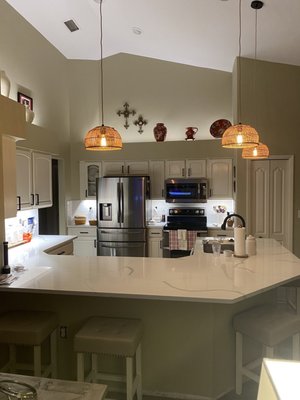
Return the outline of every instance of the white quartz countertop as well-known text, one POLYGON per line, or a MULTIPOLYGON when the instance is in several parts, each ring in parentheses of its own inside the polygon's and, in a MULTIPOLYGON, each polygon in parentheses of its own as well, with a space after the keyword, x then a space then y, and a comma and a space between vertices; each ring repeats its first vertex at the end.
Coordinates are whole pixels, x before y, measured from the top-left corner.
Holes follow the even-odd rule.
POLYGON ((203 253, 200 239, 198 239, 194 255, 188 257, 175 259, 161 258, 115 257, 85 257, 62 255, 49 255, 44 252, 47 248, 72 240, 75 236, 39 236, 30 243, 9 250, 9 263, 12 267, 21 265, 25 266, 25 272, 17 272, 12 268, 13 274, 17 279, 9 285, 0 285, 0 291, 32 292, 132 298, 206 302, 231 303, 239 301, 296 279, 300 277, 300 260, 285 248, 273 239, 257 239, 257 255, 246 258, 226 257, 222 255, 217 257, 210 253, 203 253))
MULTIPOLYGON (((29 385, 35 389, 37 393, 37 398, 41 400, 102 400, 106 394, 107 386, 102 384, 98 384, 82 382, 78 382, 44 378, 12 374, 0 373, 0 386, 5 386, 3 381, 12 380, 29 385)), ((9 398, 7 396, 0 392, 0 400, 9 398)), ((13 384, 10 385, 14 388, 13 384)))

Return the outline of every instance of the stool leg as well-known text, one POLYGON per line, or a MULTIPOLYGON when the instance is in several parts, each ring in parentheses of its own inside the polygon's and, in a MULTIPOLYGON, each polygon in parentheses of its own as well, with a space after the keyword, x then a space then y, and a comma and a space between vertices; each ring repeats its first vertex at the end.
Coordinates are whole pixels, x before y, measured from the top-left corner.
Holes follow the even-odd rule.
POLYGON ((15 370, 16 364, 16 345, 12 344, 10 344, 9 347, 9 372, 13 373, 13 372, 17 371, 15 370))
POLYGON ((242 382, 243 376, 242 372, 243 364, 243 337, 241 333, 240 332, 236 332, 236 393, 239 395, 243 394, 242 393, 242 382))
POLYGON ((35 345, 34 348, 34 376, 38 376, 40 377, 42 372, 41 361, 41 346, 39 345, 35 345))
POLYGON ((142 400, 142 378, 141 353, 141 344, 139 344, 137 349, 136 352, 136 366, 137 384, 137 400, 142 400))
POLYGON ((84 353, 77 353, 77 381, 84 382, 84 353))
POLYGON ((50 342, 50 355, 51 359, 50 364, 51 362, 51 376, 52 378, 56 378, 57 376, 57 329, 56 329, 51 333, 50 342))
POLYGON ((295 360, 299 360, 300 358, 300 336, 298 332, 297 334, 293 335, 292 340, 292 345, 293 359, 295 360))
POLYGON ((132 400, 133 398, 133 358, 131 357, 126 357, 126 391, 127 395, 126 400, 132 400))

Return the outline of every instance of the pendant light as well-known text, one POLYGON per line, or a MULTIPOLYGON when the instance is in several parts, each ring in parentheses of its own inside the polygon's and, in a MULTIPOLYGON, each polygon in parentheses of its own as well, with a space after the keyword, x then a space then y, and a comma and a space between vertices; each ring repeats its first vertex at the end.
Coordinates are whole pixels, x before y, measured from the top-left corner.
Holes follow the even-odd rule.
POLYGON ((269 151, 268 146, 262 143, 259 143, 258 146, 253 147, 249 148, 244 148, 242 152, 242 158, 247 159, 253 159, 251 160, 260 159, 265 159, 269 157, 269 151))
MULTIPOLYGON (((256 146, 259 144, 259 136, 256 130, 252 126, 239 123, 238 124, 230 126, 224 133, 222 137, 222 147, 227 148, 246 148, 256 146)), ((238 111, 238 119, 240 119, 241 113, 241 59, 240 61, 241 55, 241 0, 239 0, 239 47, 238 68, 239 88, 238 111)))
MULTIPOLYGON (((268 146, 262 143, 260 143, 256 146, 251 148, 244 148, 242 152, 242 158, 247 159, 255 160, 256 159, 265 159, 269 157, 269 150, 268 146)), ((257 10, 261 9, 263 6, 263 2, 258 0, 259 1, 252 1, 251 6, 255 11, 255 61, 256 63, 257 55, 257 10)))
POLYGON ((86 150, 101 151, 122 150, 122 140, 120 134, 112 127, 104 125, 104 108, 103 73, 103 38, 102 15, 102 4, 103 0, 94 0, 98 3, 99 1, 99 10, 100 32, 100 52, 101 50, 100 67, 101 89, 99 84, 98 86, 99 110, 100 108, 100 96, 101 98, 101 110, 102 124, 101 126, 97 126, 90 130, 86 135, 84 141, 86 150))

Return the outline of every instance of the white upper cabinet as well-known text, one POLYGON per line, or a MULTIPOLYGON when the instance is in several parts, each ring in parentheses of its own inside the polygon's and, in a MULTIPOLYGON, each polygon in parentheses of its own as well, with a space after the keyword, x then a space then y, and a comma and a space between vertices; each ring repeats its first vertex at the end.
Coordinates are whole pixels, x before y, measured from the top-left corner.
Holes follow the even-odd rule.
POLYGON ((16 176, 17 198, 17 209, 22 210, 32 208, 34 204, 34 200, 32 178, 32 159, 30 150, 16 150, 16 176))
POLYGON ((164 187, 165 175, 165 171, 164 169, 165 165, 163 160, 150 160, 149 163, 150 187, 150 198, 153 199, 163 199, 164 197, 164 187))
POLYGON ((193 177, 195 178, 206 177, 206 160, 201 159, 197 160, 170 160, 166 161, 165 170, 165 174, 166 178, 184 178, 193 177))
POLYGON ((233 197, 233 187, 232 164, 232 159, 207 159, 207 177, 209 181, 210 199, 224 199, 233 197))
POLYGON ((35 205, 40 208, 45 207, 52 207, 52 158, 50 154, 46 154, 33 152, 32 154, 33 170, 33 191, 35 198, 35 205))
POLYGON ((80 161, 80 199, 96 199, 96 179, 101 176, 101 162, 92 162, 80 161))
POLYGON ((103 164, 103 176, 110 175, 108 176, 115 175, 148 175, 149 173, 149 165, 148 161, 108 161, 104 161, 103 164))
POLYGON ((206 160, 201 159, 199 160, 186 160, 186 176, 188 177, 192 177, 197 178, 206 177, 207 172, 206 171, 206 160))
POLYGON ((29 209, 35 207, 40 208, 52 206, 52 158, 50 154, 39 153, 29 150, 17 149, 16 154, 16 163, 17 209, 20 210, 29 209))

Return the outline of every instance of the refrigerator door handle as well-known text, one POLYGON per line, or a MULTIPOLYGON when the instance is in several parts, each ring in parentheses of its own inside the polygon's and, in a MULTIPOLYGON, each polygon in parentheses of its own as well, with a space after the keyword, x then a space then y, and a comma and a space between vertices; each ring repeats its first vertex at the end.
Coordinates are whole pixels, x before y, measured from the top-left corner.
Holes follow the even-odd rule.
POLYGON ((124 223, 124 193, 123 182, 121 182, 120 186, 121 184, 121 221, 119 222, 124 223))
POLYGON ((118 207, 117 218, 117 222, 120 223, 121 221, 121 211, 122 213, 121 208, 121 189, 120 187, 121 185, 118 181, 117 186, 117 195, 118 207))

